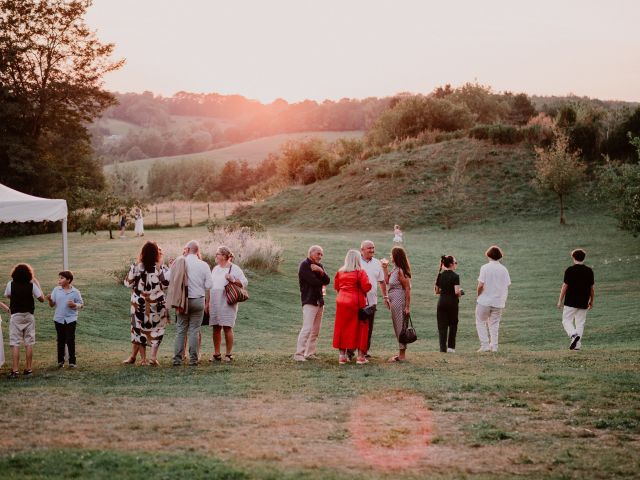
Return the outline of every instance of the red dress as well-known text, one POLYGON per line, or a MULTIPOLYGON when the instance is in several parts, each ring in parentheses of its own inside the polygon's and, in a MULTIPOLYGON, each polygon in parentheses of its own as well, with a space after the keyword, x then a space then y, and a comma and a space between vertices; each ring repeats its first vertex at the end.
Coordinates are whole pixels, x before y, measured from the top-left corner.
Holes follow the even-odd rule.
POLYGON ((363 322, 358 319, 358 310, 366 305, 365 293, 372 289, 367 274, 363 269, 350 272, 337 272, 334 279, 334 287, 338 294, 336 300, 336 314, 334 330, 333 347, 339 349, 359 350, 366 353, 368 341, 368 322, 363 322))

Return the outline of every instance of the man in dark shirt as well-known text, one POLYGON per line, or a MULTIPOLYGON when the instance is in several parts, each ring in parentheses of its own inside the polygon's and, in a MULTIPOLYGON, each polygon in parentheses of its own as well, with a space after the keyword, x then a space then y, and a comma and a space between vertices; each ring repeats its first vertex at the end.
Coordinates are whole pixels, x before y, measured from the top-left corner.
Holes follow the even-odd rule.
POLYGON ((573 350, 580 350, 587 313, 593 306, 595 290, 594 283, 594 274, 592 269, 583 263, 587 253, 581 249, 576 249, 570 253, 574 264, 565 270, 563 283, 558 301, 557 308, 563 308, 563 316, 562 323, 564 328, 570 339, 569 349, 573 350))
POLYGON ((293 358, 297 361, 304 361, 315 358, 318 338, 320 330, 324 306, 323 287, 330 283, 330 279, 320 262, 323 256, 323 248, 317 245, 313 245, 309 249, 307 258, 300 263, 298 275, 303 313, 303 324, 298 337, 296 353, 293 358))

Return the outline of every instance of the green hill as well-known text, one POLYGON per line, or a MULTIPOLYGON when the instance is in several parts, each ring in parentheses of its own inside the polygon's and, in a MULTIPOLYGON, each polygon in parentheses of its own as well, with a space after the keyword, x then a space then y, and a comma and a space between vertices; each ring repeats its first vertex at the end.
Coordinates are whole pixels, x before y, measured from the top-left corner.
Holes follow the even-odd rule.
MULTIPOLYGON (((298 140, 310 137, 322 138, 328 141, 334 141, 339 138, 360 138, 364 133, 360 131, 323 132, 306 132, 274 135, 236 144, 231 146, 193 154, 188 154, 166 157, 149 158, 122 163, 119 165, 136 171, 141 181, 146 184, 147 174, 152 165, 158 162, 179 162, 185 160, 206 160, 222 165, 230 160, 247 160, 249 164, 257 164, 269 154, 277 152, 281 145, 289 140, 298 140)), ((113 171, 115 165, 108 165, 103 168, 106 174, 113 171)))
POLYGON ((291 187, 260 203, 245 208, 237 214, 257 219, 268 225, 286 225, 298 227, 351 228, 364 226, 390 228, 397 222, 403 227, 473 222, 503 216, 554 214, 556 207, 555 200, 539 194, 532 186, 534 153, 529 146, 521 145, 512 146, 494 145, 473 139, 460 139, 420 147, 410 151, 398 151, 349 165, 338 176, 306 186, 291 187), (451 176, 458 161, 467 163, 461 178, 451 186, 451 176))

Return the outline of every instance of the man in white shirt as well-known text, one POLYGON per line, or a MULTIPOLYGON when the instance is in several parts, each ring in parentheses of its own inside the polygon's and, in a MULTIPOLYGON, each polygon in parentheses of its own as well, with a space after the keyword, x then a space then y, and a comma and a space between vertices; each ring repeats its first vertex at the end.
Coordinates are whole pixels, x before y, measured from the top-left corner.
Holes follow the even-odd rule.
POLYGON ((177 313, 176 332, 173 365, 177 366, 181 365, 184 351, 184 338, 186 333, 188 338, 189 350, 189 366, 196 366, 198 362, 198 340, 204 313, 209 311, 210 293, 212 286, 211 271, 207 263, 201 260, 198 241, 192 240, 185 247, 185 259, 188 281, 187 280, 188 310, 187 314, 177 313))
POLYGON ((504 255, 499 247, 492 246, 484 253, 490 261, 481 267, 478 281, 476 315, 476 325, 480 343, 479 352, 497 352, 498 348, 499 325, 508 294, 508 288, 511 283, 508 271, 499 261, 504 255))
MULTIPOLYGON (((361 265, 367 274, 372 287, 366 295, 367 305, 377 305, 378 301, 377 289, 376 284, 381 289, 386 307, 390 309, 390 304, 388 298, 386 284, 384 280, 384 275, 381 263, 378 259, 374 258, 375 248, 374 242, 365 239, 361 244, 360 250, 361 252, 361 265)), ((374 324, 375 312, 373 312, 368 319, 369 326, 368 339, 368 346, 367 351, 370 351, 372 334, 374 324)), ((368 353, 366 356, 369 357, 368 353)))

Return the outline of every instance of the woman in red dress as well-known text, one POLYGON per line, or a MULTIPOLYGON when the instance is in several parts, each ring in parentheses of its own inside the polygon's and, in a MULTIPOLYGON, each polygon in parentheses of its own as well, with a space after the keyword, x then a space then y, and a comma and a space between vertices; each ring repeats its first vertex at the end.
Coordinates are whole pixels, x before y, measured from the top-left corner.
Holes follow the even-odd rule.
POLYGON ((334 281, 334 287, 338 294, 336 300, 336 314, 334 330, 333 347, 340 350, 339 363, 344 364, 348 363, 347 350, 358 350, 357 364, 369 363, 366 358, 368 338, 368 322, 358 320, 358 310, 366 305, 365 294, 372 288, 366 273, 361 267, 360 260, 360 251, 350 249, 345 258, 345 263, 337 272, 334 281))

